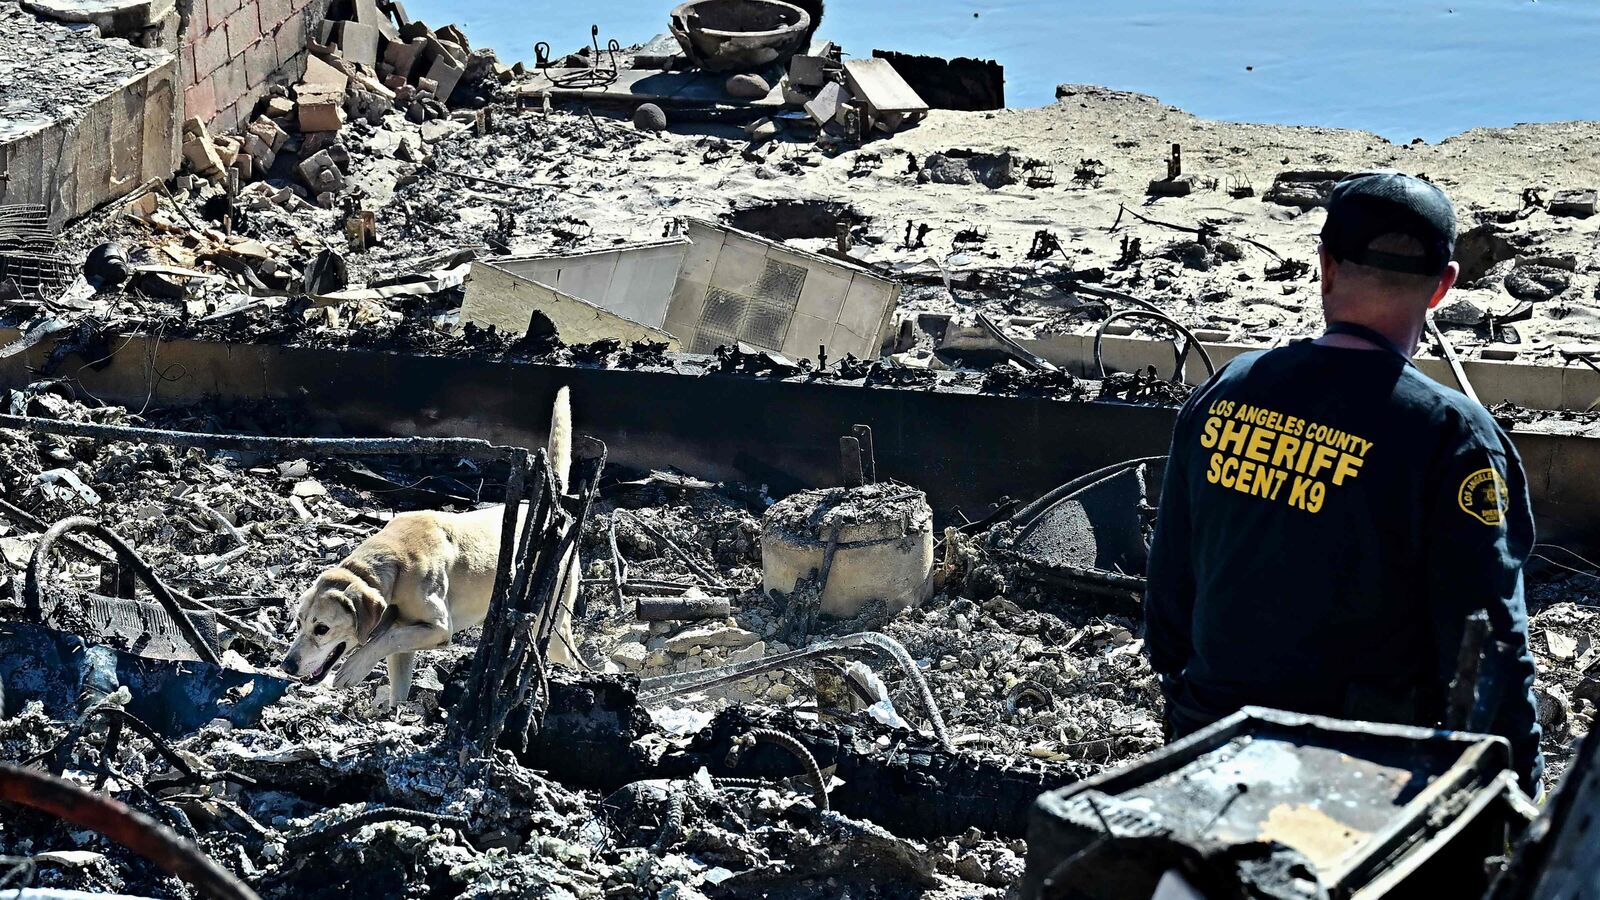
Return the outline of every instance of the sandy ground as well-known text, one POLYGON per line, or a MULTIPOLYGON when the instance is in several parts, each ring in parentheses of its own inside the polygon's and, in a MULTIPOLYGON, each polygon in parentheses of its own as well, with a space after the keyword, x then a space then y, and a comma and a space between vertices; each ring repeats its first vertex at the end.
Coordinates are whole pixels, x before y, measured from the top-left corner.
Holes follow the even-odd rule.
MULTIPOLYGON (((1266 271, 1281 261, 1254 241, 1287 259, 1313 263, 1322 215, 1263 199, 1280 171, 1394 168, 1426 176, 1452 193, 1461 219, 1465 307, 1442 316, 1452 340, 1470 356, 1493 341, 1482 314, 1505 316, 1524 298, 1535 298, 1532 319, 1516 324, 1518 360, 1559 361, 1558 346, 1600 343, 1600 312, 1593 249, 1599 219, 1561 218, 1523 204, 1524 190, 1533 189, 1547 202, 1557 191, 1600 186, 1600 123, 1570 123, 1476 130, 1437 144, 1396 145, 1369 133, 1334 129, 1238 124, 1203 120, 1147 97, 1091 87, 1063 86, 1061 101, 1049 107, 979 113, 936 111, 914 128, 842 153, 824 152, 798 130, 744 156, 742 136, 732 143, 706 136, 707 126, 685 125, 639 144, 538 160, 525 145, 493 156, 469 152, 500 177, 562 182, 574 188, 555 194, 550 211, 592 227, 591 244, 659 237, 673 216, 718 216, 781 202, 830 202, 856 219, 853 254, 910 278, 928 280, 943 267, 955 277, 956 310, 972 306, 1053 320, 1049 328, 1085 327, 1067 313, 1087 299, 1060 286, 1065 272, 1158 303, 1187 325, 1209 327, 1240 341, 1309 334, 1321 324, 1313 275, 1268 281, 1266 271), (927 183, 928 158, 953 150, 1015 154, 1017 183, 1002 185, 927 183), (1197 176, 1199 188, 1188 197, 1148 198, 1148 182, 1165 176, 1170 144, 1182 144, 1184 174, 1197 176), (1137 221, 1130 212, 1113 231, 1123 205, 1146 217, 1189 228, 1214 222, 1217 244, 1197 251, 1193 235, 1137 221), (1037 262, 1025 257, 1041 229, 1059 237, 1063 252, 1037 262), (908 223, 929 226, 923 241, 904 246, 908 223), (1143 253, 1118 265, 1127 238, 1138 239, 1143 253), (963 231, 987 236, 981 243, 957 239, 963 231), (1231 196, 1238 186, 1252 187, 1252 197, 1231 196), (1526 268, 1507 288, 1507 277, 1517 265, 1526 268)), ((512 249, 529 253, 554 246, 550 231, 532 227, 512 249)), ((931 301, 907 301, 905 311, 950 309, 942 293, 931 301)), ((794 241, 815 250, 835 244, 828 236, 794 241)), ((481 221, 482 210, 460 209, 462 222, 481 221)))

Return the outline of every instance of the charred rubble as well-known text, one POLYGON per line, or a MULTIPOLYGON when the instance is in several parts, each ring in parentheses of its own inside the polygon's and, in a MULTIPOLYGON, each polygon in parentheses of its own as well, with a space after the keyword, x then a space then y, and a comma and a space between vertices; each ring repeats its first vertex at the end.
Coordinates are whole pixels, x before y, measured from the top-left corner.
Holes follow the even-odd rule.
MULTIPOLYGON (((823 3, 705 0, 673 23, 674 38, 625 49, 594 32, 578 52, 508 66, 453 26, 427 27, 394 3, 333 3, 293 81, 268 87, 230 129, 186 122, 179 174, 151 182, 56 233, 42 208, 0 208, 0 324, 17 332, 0 359, 29 353, 26 377, 0 398, 0 893, 91 891, 143 897, 905 898, 1150 896, 1142 878, 1175 868, 1216 896, 1342 896, 1454 867, 1511 898, 1572 854, 1560 835, 1588 778, 1600 664, 1593 563, 1542 544, 1528 586, 1549 786, 1577 772, 1514 861, 1502 857, 1536 812, 1499 774, 1494 741, 1250 714, 1165 750, 1159 685, 1141 650, 1139 600, 1160 456, 1095 467, 1048 492, 962 512, 879 470, 871 427, 820 437, 839 476, 825 484, 707 479, 654 460, 617 462, 599 440, 582 438, 574 487, 560 496, 539 453, 465 437, 358 438, 307 397, 162 403, 160 390, 188 373, 146 350, 143 403, 104 403, 85 378, 162 341, 484 359, 598 372, 736 378, 778 388, 878 388, 1168 414, 1215 364, 1205 345, 1257 331, 1286 337, 1315 307, 1310 269, 1280 255, 1248 216, 1180 222, 1115 204, 1099 242, 931 215, 895 222, 868 201, 811 197, 832 164, 842 184, 876 186, 895 210, 904 191, 1087 197, 1130 177, 1164 199, 1209 192, 1254 199, 1248 178, 1185 175, 1178 144, 1154 181, 1093 157, 917 144, 933 108, 984 112, 1004 106, 998 65, 879 52, 851 59, 815 34, 823 3), (348 691, 290 681, 278 667, 307 585, 399 512, 526 501, 528 536, 504 542, 489 620, 422 658, 409 702, 380 710, 371 681, 348 691), (577 258, 681 248, 696 233, 759 248, 778 291, 809 266, 867 294, 861 336, 838 322, 794 353, 761 321, 641 321, 514 270, 577 258), (1295 847, 1207 833, 1260 825, 1245 781, 1184 795, 1184 775, 1216 754, 1259 752, 1275 742, 1305 748, 1320 774, 1418 778, 1440 789, 1351 802, 1382 839, 1362 846, 1363 868, 1335 872, 1295 847), (575 629, 583 671, 548 665, 554 562, 570 543, 583 560, 575 629), (712 100, 685 86, 650 103, 611 102, 611 85, 710 72, 712 100), (1124 363, 1117 340, 1143 334, 1158 342, 1162 366, 1124 363), (763 22, 759 38, 718 36, 720 16, 763 22), (1429 748, 1431 770, 1396 764, 1396 741, 1429 748), (1045 358, 1052 337, 1082 344, 1075 364, 1045 358)), ((1533 312, 1566 318, 1592 270, 1527 222, 1593 207, 1583 192, 1554 202, 1527 195, 1520 211, 1482 209, 1464 244, 1475 294, 1443 319, 1460 341, 1512 345, 1533 312)), ((1284 171, 1264 193, 1273 223, 1315 206, 1336 171, 1284 171)), ((1596 413, 1521 408, 1496 404, 1501 421, 1592 434, 1596 413)), ((1351 838, 1308 805, 1291 822, 1316 849, 1351 838)), ((1080 108, 1116 99, 1063 86, 1080 108)))

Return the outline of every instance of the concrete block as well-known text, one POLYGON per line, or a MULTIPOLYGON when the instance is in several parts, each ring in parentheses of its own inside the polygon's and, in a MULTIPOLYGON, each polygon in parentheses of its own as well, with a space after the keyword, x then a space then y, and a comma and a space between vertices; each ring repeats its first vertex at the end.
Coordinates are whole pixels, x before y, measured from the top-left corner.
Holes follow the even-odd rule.
POLYGON ((255 87, 262 84, 272 77, 278 66, 278 59, 275 41, 270 40, 259 40, 246 49, 245 58, 247 87, 255 87))
POLYGON ((335 88, 341 92, 349 86, 349 75, 324 59, 314 56, 308 56, 302 80, 305 84, 335 88))
POLYGON ((1600 197, 1595 190, 1566 190, 1557 192, 1550 202, 1548 210, 1551 216, 1587 218, 1595 215, 1600 204, 1600 197))
POLYGON ((407 42, 392 42, 387 45, 384 52, 384 61, 393 67, 395 73, 408 81, 414 77, 418 62, 427 46, 427 38, 417 38, 407 42))
POLYGON ((184 92, 184 116, 198 119, 203 122, 210 121, 217 113, 217 103, 213 83, 208 79, 198 84, 189 85, 184 92))
POLYGON ((247 155, 258 162, 263 170, 271 168, 275 162, 276 156, 269 145, 253 132, 246 135, 243 155, 247 155))
POLYGON ((264 35, 269 35, 295 14, 294 8, 290 0, 254 0, 257 4, 261 30, 264 35))
MULTIPOLYGON (((204 7, 205 19, 203 24, 205 29, 217 29, 222 27, 228 15, 238 8, 239 4, 230 0, 200 0, 204 7)), ((190 26, 192 30, 201 24, 196 15, 190 26)))
POLYGON ((280 68, 303 52, 307 44, 306 33, 306 21, 303 15, 295 14, 283 23, 273 35, 280 61, 280 68))
POLYGON ((343 107, 345 91, 302 85, 297 92, 297 111, 299 128, 303 132, 326 132, 339 130, 346 120, 343 107))
MULTIPOLYGON (((233 105, 244 96, 249 86, 245 61, 242 56, 231 59, 215 72, 212 76, 219 108, 233 105)), ((217 131, 232 131, 239 123, 237 116, 225 127, 218 126, 217 131)))
POLYGON ((254 179, 256 172, 255 161, 250 153, 238 153, 228 168, 238 170, 240 183, 248 182, 254 179))
POLYGON ((361 64, 369 69, 376 69, 379 49, 380 33, 375 27, 355 22, 346 21, 341 23, 339 31, 339 44, 343 56, 348 62, 361 64))
POLYGON ((805 110, 819 126, 824 126, 836 120, 847 99, 845 92, 842 86, 834 82, 830 82, 821 89, 814 99, 804 105, 805 110))
MULTIPOLYGON (((275 153, 281 151, 288 140, 288 135, 273 119, 264 115, 258 117, 247 126, 247 131, 258 137, 275 153)), ((275 97, 274 101, 281 101, 287 105, 288 101, 275 97)))
POLYGON ((438 84, 435 97, 442 102, 446 102, 464 74, 464 64, 444 52, 435 56, 426 76, 438 84))
POLYGON ((293 102, 284 97, 273 97, 267 104, 264 110, 266 116, 276 119, 286 118, 294 113, 295 107, 293 102))
POLYGON ((239 58, 249 46, 261 38, 260 22, 256 7, 252 4, 234 11, 226 18, 225 27, 227 32, 228 52, 230 58, 239 58))
POLYGON ((209 138, 197 136, 189 136, 184 141, 182 150, 185 161, 194 173, 211 178, 223 168, 222 162, 209 138))
POLYGON ((220 26, 215 29, 202 34, 193 41, 194 73, 197 82, 209 77, 229 59, 226 30, 220 26))
POLYGON ((354 20, 362 25, 375 28, 381 36, 390 41, 399 41, 399 30, 391 19, 379 10, 376 0, 353 0, 354 20))

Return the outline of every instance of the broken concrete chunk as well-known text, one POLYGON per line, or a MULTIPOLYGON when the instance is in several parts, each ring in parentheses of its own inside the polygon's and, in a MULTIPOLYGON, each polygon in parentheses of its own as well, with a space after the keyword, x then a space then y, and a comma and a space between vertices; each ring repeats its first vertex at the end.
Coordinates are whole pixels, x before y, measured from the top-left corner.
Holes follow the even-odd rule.
POLYGON ((339 33, 339 44, 343 57, 350 62, 366 66, 369 69, 376 69, 381 35, 377 28, 357 22, 341 22, 339 33))
POLYGON ((819 126, 825 126, 837 120, 839 114, 847 99, 843 87, 836 83, 830 82, 809 102, 805 104, 805 110, 819 126))
POLYGON ((465 68, 463 63, 445 53, 439 53, 434 59, 427 73, 427 77, 436 83, 435 97, 442 102, 447 101, 464 74, 465 68))
POLYGON ((774 119, 767 117, 752 123, 745 128, 746 133, 754 140, 760 141, 775 138, 781 131, 780 127, 774 119))
POLYGON ((307 59, 306 69, 301 79, 301 86, 310 85, 336 89, 341 92, 347 88, 349 83, 349 75, 321 57, 310 55, 307 59))
POLYGON ((407 42, 394 41, 388 44, 384 52, 384 61, 394 68, 394 73, 400 77, 402 81, 408 81, 414 76, 418 62, 427 46, 427 39, 419 37, 407 42))
POLYGON ((393 21, 379 10, 376 0, 352 0, 352 9, 354 21, 364 26, 374 28, 385 40, 394 41, 399 40, 399 30, 393 21))
POLYGON ((223 167, 223 163, 216 151, 215 147, 204 126, 198 119, 192 119, 185 127, 186 137, 182 148, 185 160, 195 174, 210 177, 217 175, 223 167))
POLYGON ((344 110, 345 89, 306 84, 297 88, 297 111, 299 127, 302 132, 334 132, 343 127, 346 118, 344 110))
POLYGON ((256 136, 274 153, 280 152, 288 141, 289 135, 270 118, 261 115, 247 126, 249 133, 256 136))
POLYGON ((631 672, 638 672, 645 667, 646 660, 650 652, 643 643, 632 642, 620 644, 610 655, 610 660, 618 666, 622 671, 631 672))
POLYGON ((944 153, 933 154, 926 161, 919 175, 920 181, 947 184, 982 184, 993 189, 1015 183, 1016 156, 1008 151, 996 154, 959 150, 952 150, 944 153))
POLYGON ((1595 190, 1566 190, 1557 192, 1550 202, 1548 210, 1551 216, 1565 217, 1588 218, 1596 214, 1600 198, 1595 190))
POLYGON ((829 70, 838 68, 838 48, 831 41, 813 45, 806 54, 797 55, 791 59, 789 71, 789 83, 804 88, 821 88, 829 79, 829 70))
POLYGON ((273 97, 268 101, 264 111, 267 116, 274 118, 285 118, 292 114, 295 108, 294 103, 285 97, 273 97))
POLYGON ((1175 178, 1152 180, 1147 187, 1147 195, 1161 197, 1182 197, 1190 195, 1194 190, 1197 180, 1194 175, 1181 175, 1175 178))
POLYGON ((1466 297, 1460 297, 1440 306, 1434 313, 1434 319, 1441 325, 1475 326, 1482 323, 1486 317, 1486 310, 1466 297))
POLYGON ((751 646, 760 641, 760 636, 754 633, 738 627, 728 627, 710 626, 690 629, 668 638, 662 648, 672 653, 687 653, 696 648, 743 648, 751 646))

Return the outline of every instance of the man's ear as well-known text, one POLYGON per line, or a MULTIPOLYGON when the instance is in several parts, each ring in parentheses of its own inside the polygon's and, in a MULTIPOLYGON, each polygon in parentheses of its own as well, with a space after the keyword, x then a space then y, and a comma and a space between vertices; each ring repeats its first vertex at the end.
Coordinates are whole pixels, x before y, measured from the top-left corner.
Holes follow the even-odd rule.
POLYGON ((1459 263, 1452 261, 1441 276, 1439 283, 1429 303, 1429 309, 1435 309, 1458 281, 1460 270, 1459 263))
POLYGON ((378 623, 384 611, 385 605, 381 597, 374 590, 363 586, 346 593, 354 607, 356 626, 356 635, 359 641, 367 640, 378 623))
POLYGON ((1337 264, 1332 255, 1325 245, 1319 245, 1318 253, 1320 265, 1321 283, 1321 293, 1325 296, 1332 292, 1336 278, 1337 264))

